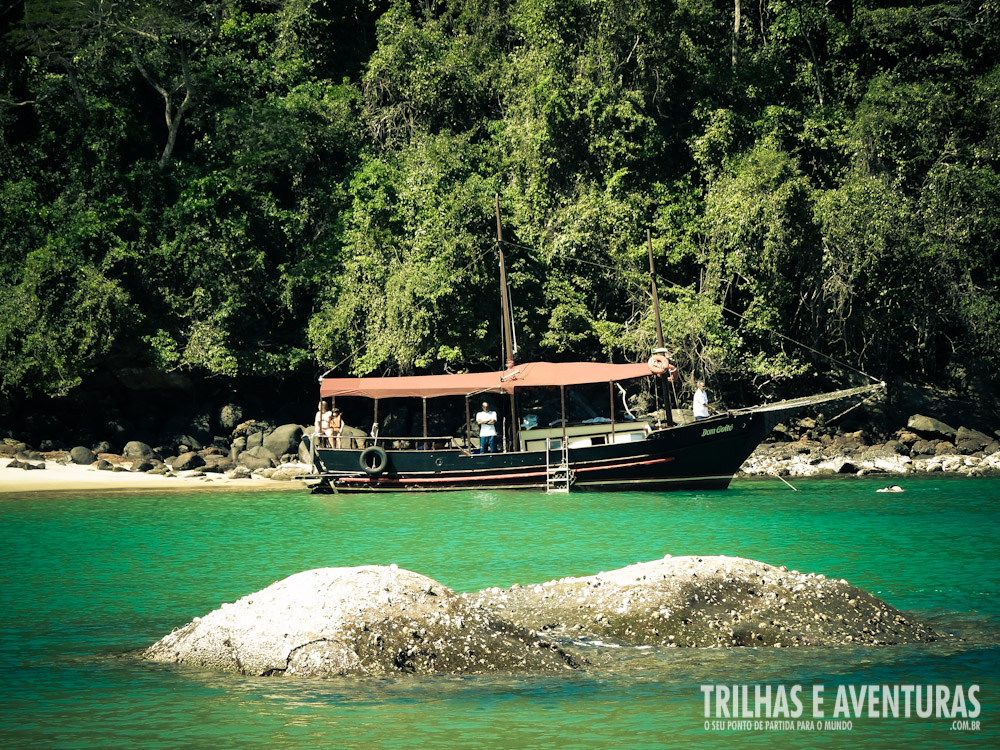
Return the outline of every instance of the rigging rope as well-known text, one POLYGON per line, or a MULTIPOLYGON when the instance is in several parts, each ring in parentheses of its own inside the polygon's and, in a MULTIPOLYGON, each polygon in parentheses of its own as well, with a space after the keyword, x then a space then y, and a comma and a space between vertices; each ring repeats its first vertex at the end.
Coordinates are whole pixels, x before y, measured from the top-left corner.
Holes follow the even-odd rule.
POLYGON ((734 413, 754 413, 780 411, 800 408, 816 404, 839 400, 867 394, 869 397, 885 389, 886 385, 883 381, 873 384, 831 392, 792 399, 750 407, 730 410, 734 413))
MULTIPOLYGON (((876 383, 880 382, 877 378, 847 363, 780 332, 771 330, 767 332, 807 350, 839 366, 843 367, 867 378, 876 383)), ((619 265, 610 265, 587 260, 573 256, 559 256, 565 259, 569 259, 581 264, 589 265, 606 270, 618 272, 628 276, 627 272, 619 265)), ((746 316, 723 305, 719 307, 724 311, 750 323, 750 321, 746 316)), ((689 288, 663 276, 657 273, 669 286, 679 289, 689 288)), ((527 250, 533 250, 528 247, 514 243, 510 243, 505 240, 508 244, 527 250)))

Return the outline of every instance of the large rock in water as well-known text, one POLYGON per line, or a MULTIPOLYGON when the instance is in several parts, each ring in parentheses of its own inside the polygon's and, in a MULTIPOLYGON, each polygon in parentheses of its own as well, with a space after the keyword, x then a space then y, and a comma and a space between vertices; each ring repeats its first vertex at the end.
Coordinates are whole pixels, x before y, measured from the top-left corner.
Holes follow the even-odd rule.
POLYGON ((935 640, 933 631, 870 594, 841 580, 830 580, 821 575, 806 575, 747 559, 721 556, 705 557, 688 556, 639 563, 615 571, 582 578, 567 578, 532 586, 485 590, 469 597, 487 610, 500 611, 515 623, 541 631, 640 645, 695 646, 792 646, 852 644, 884 645, 935 640))
POLYGON ((169 634, 144 652, 145 657, 154 661, 183 663, 249 675, 299 675, 316 676, 401 673, 473 673, 497 670, 562 670, 576 665, 560 648, 479 608, 430 578, 391 566, 366 566, 353 568, 327 568, 301 572, 214 611, 169 634))

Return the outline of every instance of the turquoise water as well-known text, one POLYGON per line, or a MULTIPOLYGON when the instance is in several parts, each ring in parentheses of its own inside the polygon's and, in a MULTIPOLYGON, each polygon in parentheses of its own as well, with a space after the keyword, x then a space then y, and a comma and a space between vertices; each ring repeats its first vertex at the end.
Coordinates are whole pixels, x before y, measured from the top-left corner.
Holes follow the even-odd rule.
POLYGON ((1000 745, 1000 479, 908 480, 903 494, 875 493, 885 480, 836 479, 797 482, 798 493, 775 481, 736 481, 728 492, 641 494, 447 493, 434 495, 312 496, 301 492, 1 496, 0 593, 0 748, 383 748, 952 747, 1000 745), (296 572, 314 567, 396 563, 462 591, 595 573, 669 554, 734 555, 843 578, 929 620, 949 636, 937 644, 891 648, 757 649, 722 650, 586 648, 591 667, 561 675, 304 680, 245 678, 140 662, 130 654, 200 615, 296 572), (928 684, 980 686, 979 731, 953 731, 949 718, 854 718, 851 731, 706 729, 701 684, 823 686, 831 702, 838 686, 928 684))

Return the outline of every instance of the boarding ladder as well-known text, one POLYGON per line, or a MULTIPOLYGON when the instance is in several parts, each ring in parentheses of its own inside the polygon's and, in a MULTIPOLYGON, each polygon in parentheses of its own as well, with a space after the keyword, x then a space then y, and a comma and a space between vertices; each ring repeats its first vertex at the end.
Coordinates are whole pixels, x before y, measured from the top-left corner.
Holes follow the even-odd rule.
POLYGON ((568 454, 568 446, 566 440, 560 440, 560 446, 558 450, 558 463, 553 463, 555 456, 552 447, 552 438, 546 438, 546 491, 552 493, 556 492, 568 493, 573 480, 572 472, 569 467, 568 454))

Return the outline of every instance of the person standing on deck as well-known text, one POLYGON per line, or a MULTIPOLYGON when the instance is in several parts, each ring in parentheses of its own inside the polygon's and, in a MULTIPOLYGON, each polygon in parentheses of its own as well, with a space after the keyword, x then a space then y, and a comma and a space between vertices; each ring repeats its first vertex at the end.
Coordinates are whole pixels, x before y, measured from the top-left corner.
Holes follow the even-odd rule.
POLYGON ((331 447, 341 448, 340 436, 342 435, 345 425, 341 410, 335 407, 332 411, 332 415, 329 424, 329 434, 331 437, 331 447), (335 445, 332 438, 336 438, 335 445))
POLYGON ((693 414, 696 421, 704 419, 710 416, 708 404, 708 397, 705 389, 705 385, 704 381, 698 381, 693 400, 693 414))
POLYGON ((331 414, 328 410, 325 400, 321 400, 318 406, 318 410, 315 416, 315 422, 314 427, 317 438, 317 445, 321 445, 328 432, 331 414))
POLYGON ((482 410, 476 416, 476 421, 480 428, 480 437, 481 453, 491 453, 495 452, 496 446, 496 426, 497 417, 496 412, 491 409, 488 402, 482 402, 482 410))

